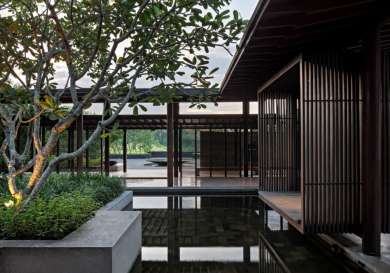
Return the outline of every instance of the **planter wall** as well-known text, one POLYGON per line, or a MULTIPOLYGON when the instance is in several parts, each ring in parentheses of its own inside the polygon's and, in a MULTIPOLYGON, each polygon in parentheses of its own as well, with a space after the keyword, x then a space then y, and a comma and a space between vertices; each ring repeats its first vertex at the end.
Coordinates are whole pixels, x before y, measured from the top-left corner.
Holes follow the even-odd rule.
POLYGON ((31 241, 7 240, 0 241, 0 273, 6 273, 112 273, 128 273, 139 255, 141 250, 142 241, 141 218, 141 213, 133 211, 125 211, 131 208, 132 202, 132 192, 126 192, 97 212, 95 217, 83 225, 77 230, 61 240, 46 241, 42 240, 35 240, 31 241))

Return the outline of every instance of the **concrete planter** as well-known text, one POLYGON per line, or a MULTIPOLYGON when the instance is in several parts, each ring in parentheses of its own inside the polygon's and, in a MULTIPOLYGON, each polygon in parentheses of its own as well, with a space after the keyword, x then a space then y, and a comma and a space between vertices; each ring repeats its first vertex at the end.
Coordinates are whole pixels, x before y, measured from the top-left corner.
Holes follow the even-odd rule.
POLYGON ((141 250, 142 241, 141 212, 128 211, 132 206, 132 192, 126 192, 108 204, 97 212, 95 217, 83 225, 78 229, 61 240, 54 240, 50 241, 42 240, 4 240, 0 241, 0 273, 6 273, 116 273, 128 273, 132 267, 141 250))

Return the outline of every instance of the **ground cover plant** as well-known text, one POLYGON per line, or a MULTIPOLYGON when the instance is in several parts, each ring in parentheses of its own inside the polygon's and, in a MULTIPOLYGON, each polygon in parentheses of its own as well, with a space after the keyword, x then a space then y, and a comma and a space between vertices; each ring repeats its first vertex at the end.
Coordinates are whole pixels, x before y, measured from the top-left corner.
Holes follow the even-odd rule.
MULTIPOLYGON (((60 239, 78 228, 93 216, 96 210, 115 198, 123 192, 123 184, 120 178, 102 176, 98 175, 83 175, 53 174, 37 196, 28 207, 21 210, 13 206, 10 200, 9 192, 3 187, 0 191, 0 203, 7 206, 0 206, 0 238, 9 239, 60 239)), ((21 186, 27 182, 27 178, 21 178, 16 181, 21 186)))

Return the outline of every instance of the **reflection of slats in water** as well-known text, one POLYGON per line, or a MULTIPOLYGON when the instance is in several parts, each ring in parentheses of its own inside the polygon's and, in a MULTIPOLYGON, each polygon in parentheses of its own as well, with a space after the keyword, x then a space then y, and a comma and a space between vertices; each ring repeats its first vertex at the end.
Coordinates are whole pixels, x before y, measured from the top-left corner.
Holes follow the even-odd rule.
POLYGON ((290 271, 275 251, 270 244, 260 232, 259 237, 260 237, 259 244, 259 272, 266 273, 290 273, 290 271))
MULTIPOLYGON (((228 265, 224 263, 212 262, 182 262, 172 265, 165 262, 142 262, 142 272, 147 273, 169 273, 196 272, 219 273, 224 272, 233 273, 237 273, 258 272, 258 265, 255 263, 250 263, 246 264, 242 263, 229 263, 228 265)), ((272 272, 279 273, 274 271, 272 272)))
POLYGON ((251 245, 257 245, 258 239, 257 234, 260 220, 252 209, 223 209, 217 208, 215 209, 200 209, 202 210, 189 209, 170 211, 162 209, 150 209, 142 210, 143 222, 143 246, 167 246, 168 242, 168 236, 175 235, 180 246, 242 246, 244 239, 246 244, 251 245), (243 233, 245 234, 245 238, 243 239, 243 233))

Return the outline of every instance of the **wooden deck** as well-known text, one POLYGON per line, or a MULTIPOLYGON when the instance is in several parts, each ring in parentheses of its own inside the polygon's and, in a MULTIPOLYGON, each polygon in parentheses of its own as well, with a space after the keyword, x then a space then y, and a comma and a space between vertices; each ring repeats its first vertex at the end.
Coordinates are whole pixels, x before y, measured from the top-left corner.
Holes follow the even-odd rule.
POLYGON ((294 227, 301 232, 303 232, 303 228, 301 224, 302 222, 302 217, 301 194, 298 192, 271 192, 259 191, 259 197, 262 201, 288 221, 294 227))

